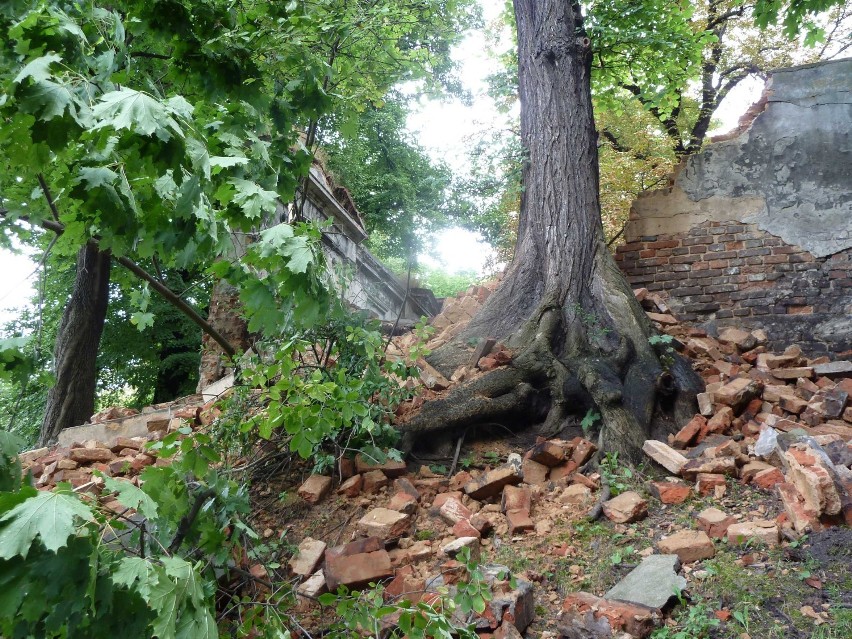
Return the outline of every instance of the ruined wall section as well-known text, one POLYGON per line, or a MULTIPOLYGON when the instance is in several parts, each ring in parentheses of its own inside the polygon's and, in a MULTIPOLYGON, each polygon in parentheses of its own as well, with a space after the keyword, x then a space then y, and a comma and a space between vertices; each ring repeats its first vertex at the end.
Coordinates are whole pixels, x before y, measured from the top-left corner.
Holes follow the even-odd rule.
POLYGON ((842 60, 775 71, 764 96, 765 107, 748 128, 735 137, 708 144, 702 152, 684 160, 668 189, 649 193, 635 201, 625 233, 626 244, 618 248, 616 259, 634 287, 663 293, 678 318, 700 324, 712 332, 727 324, 766 329, 775 347, 797 342, 812 353, 839 353, 852 349, 852 60, 842 60))

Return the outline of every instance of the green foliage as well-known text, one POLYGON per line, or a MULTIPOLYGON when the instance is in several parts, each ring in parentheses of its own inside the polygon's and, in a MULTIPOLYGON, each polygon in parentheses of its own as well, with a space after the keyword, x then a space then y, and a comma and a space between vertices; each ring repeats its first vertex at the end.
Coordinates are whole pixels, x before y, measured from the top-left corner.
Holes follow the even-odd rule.
MULTIPOLYGON (((268 401, 263 412, 241 423, 240 431, 280 442, 305 459, 313 458, 317 472, 330 467, 340 455, 361 451, 374 458, 384 460, 384 450, 394 445, 398 434, 389 422, 394 409, 411 394, 400 382, 416 374, 414 362, 424 350, 415 346, 407 360, 384 359, 385 343, 376 323, 348 314, 339 306, 328 321, 285 340, 262 344, 258 352, 270 355, 257 358, 243 369, 249 387, 265 387, 268 401)), ((421 323, 418 332, 426 329, 421 323)))
POLYGON ((674 339, 671 335, 663 334, 658 335, 653 335, 647 339, 649 343, 657 353, 663 370, 668 371, 674 363, 676 352, 673 346, 674 339))
POLYGON ((757 0, 754 6, 755 23, 762 29, 777 23, 781 19, 785 35, 791 38, 798 34, 804 26, 811 34, 816 28, 812 21, 817 14, 827 11, 833 7, 844 5, 844 0, 793 0, 783 3, 776 0, 757 0))
POLYGON ((227 571, 235 551, 254 535, 241 520, 249 511, 247 490, 208 468, 209 463, 219 461, 208 436, 201 434, 172 433, 158 444, 164 454, 183 452, 169 467, 147 467, 141 488, 125 480, 104 478, 106 491, 114 493, 119 504, 139 514, 127 516, 106 511, 95 499, 61 484, 54 492, 37 491, 27 485, 0 493, 0 598, 0 632, 5 636, 59 637, 64 636, 109 637, 119 631, 129 637, 195 638, 220 636, 212 612, 212 597, 218 577, 227 571))
POLYGON ((710 636, 711 630, 719 625, 719 620, 713 616, 712 611, 706 603, 700 603, 689 606, 676 618, 676 626, 665 626, 654 631, 650 639, 705 639, 710 636))
POLYGON ((628 467, 619 463, 618 456, 618 451, 606 453, 600 465, 600 470, 602 477, 606 478, 610 486, 611 495, 615 496, 624 492, 630 488, 629 483, 634 477, 633 471, 628 467))
POLYGON ((24 446, 24 440, 10 433, 0 430, 0 492, 12 492, 20 485, 22 468, 17 456, 24 446))
POLYGON ((27 356, 23 349, 27 341, 25 338, 8 338, 6 339, 0 339, 0 379, 9 379, 19 382, 26 380, 33 370, 33 363, 32 358, 27 356))
POLYGON ((370 237, 370 248, 383 259, 392 256, 404 258, 416 253, 426 235, 450 223, 448 192, 451 175, 445 163, 434 163, 406 130, 407 107, 403 96, 393 93, 381 107, 369 107, 359 116, 357 129, 347 136, 333 135, 323 144, 323 154, 327 157, 326 164, 337 182, 350 193, 361 214, 370 237))
POLYGON ((587 412, 581 421, 580 425, 585 437, 589 437, 593 431, 597 422, 601 419, 601 414, 593 408, 589 408, 587 412))

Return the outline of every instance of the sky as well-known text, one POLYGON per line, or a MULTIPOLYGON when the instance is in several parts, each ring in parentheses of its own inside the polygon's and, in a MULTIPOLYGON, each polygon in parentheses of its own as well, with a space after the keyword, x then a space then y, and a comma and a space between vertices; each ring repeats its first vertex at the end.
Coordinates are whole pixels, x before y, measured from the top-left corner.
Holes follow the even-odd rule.
MULTIPOLYGON (((498 63, 489 57, 486 36, 481 30, 469 33, 453 54, 460 65, 460 78, 472 96, 471 104, 464 104, 461 100, 421 101, 409 116, 408 127, 432 158, 444 160, 455 172, 466 172, 467 151, 472 141, 491 128, 505 125, 506 116, 500 114, 486 92, 485 77, 498 68, 498 63)), ((432 254, 421 256, 421 261, 433 267, 440 267, 452 272, 471 270, 481 272, 490 252, 490 248, 473 233, 460 229, 450 229, 438 234, 432 254)), ((12 318, 11 309, 26 304, 32 295, 32 284, 35 280, 34 265, 30 257, 13 254, 5 249, 0 249, 0 324, 12 318)), ((742 82, 729 96, 716 114, 723 125, 712 133, 720 133, 735 127, 739 117, 759 96, 762 89, 762 81, 742 82)), ((486 22, 498 21, 503 2, 480 0, 486 22)))

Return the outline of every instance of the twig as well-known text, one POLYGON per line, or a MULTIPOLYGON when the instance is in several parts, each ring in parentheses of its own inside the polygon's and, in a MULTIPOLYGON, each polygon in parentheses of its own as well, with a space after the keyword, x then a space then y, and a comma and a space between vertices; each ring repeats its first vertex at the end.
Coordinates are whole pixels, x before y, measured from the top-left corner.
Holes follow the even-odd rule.
POLYGON ((592 522, 596 521, 601 515, 603 511, 603 506, 604 502, 608 501, 611 493, 609 482, 604 473, 601 473, 600 482, 601 480, 601 490, 596 504, 588 514, 586 517, 587 521, 592 522))
POLYGON ((198 515, 199 511, 206 500, 214 497, 216 493, 213 489, 206 489, 197 495, 194 503, 189 513, 181 518, 174 538, 169 546, 169 552, 174 553, 180 546, 198 515))
POLYGON ((401 318, 404 312, 406 303, 407 303, 410 291, 410 285, 413 261, 409 258, 405 293, 402 300, 399 312, 389 334, 383 350, 386 353, 401 318))
POLYGON ((41 189, 47 201, 54 220, 59 224, 59 214, 54 200, 47 184, 42 173, 38 173, 37 177, 41 189))
POLYGON ((453 477, 454 473, 459 457, 462 445, 465 437, 466 430, 458 439, 453 459, 448 476, 453 477))

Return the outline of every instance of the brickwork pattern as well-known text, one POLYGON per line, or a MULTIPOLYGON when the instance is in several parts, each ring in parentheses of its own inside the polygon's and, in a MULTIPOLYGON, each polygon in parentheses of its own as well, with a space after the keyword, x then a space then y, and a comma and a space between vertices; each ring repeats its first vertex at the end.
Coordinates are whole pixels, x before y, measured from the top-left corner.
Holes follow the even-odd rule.
POLYGON ((683 233, 672 235, 645 236, 617 248, 616 261, 634 288, 644 287, 665 297, 678 319, 695 323, 713 322, 719 326, 736 324, 771 329, 770 339, 780 344, 797 342, 812 353, 841 352, 852 349, 852 334, 842 329, 831 335, 816 334, 812 329, 819 323, 831 318, 848 317, 852 314, 852 249, 821 259, 752 225, 729 222, 706 222, 683 233))

